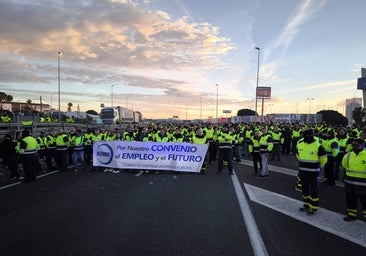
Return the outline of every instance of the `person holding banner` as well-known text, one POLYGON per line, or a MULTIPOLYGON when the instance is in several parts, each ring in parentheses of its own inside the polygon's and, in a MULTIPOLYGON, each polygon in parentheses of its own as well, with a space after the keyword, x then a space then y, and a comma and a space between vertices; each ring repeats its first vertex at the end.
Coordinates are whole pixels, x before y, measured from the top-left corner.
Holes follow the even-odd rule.
POLYGON ((166 132, 165 128, 161 128, 159 133, 157 135, 156 133, 155 141, 158 142, 169 142, 170 140, 170 139, 167 133, 166 132))
MULTIPOLYGON (((192 138, 192 142, 195 144, 208 144, 207 139, 204 133, 202 128, 197 128, 195 133, 192 138)), ((206 170, 206 161, 207 155, 206 153, 205 160, 202 165, 200 174, 204 174, 206 170)))
POLYGON ((149 141, 153 141, 153 137, 151 133, 149 131, 148 126, 147 128, 146 126, 139 130, 139 131, 136 136, 136 141, 146 142, 149 141))
POLYGON ((122 140, 127 141, 135 141, 135 136, 133 131, 133 127, 132 126, 128 126, 126 130, 126 132, 125 130, 122 136, 122 140))
POLYGON ((181 129, 180 127, 176 127, 175 131, 174 132, 171 137, 171 140, 174 142, 187 142, 187 140, 183 134, 181 133, 181 129))
POLYGON ((218 156, 218 170, 215 174, 220 174, 221 173, 224 166, 224 161, 226 161, 230 175, 233 175, 233 141, 235 141, 235 135, 233 135, 229 132, 229 128, 227 124, 226 123, 223 127, 221 132, 218 136, 219 147, 218 156))

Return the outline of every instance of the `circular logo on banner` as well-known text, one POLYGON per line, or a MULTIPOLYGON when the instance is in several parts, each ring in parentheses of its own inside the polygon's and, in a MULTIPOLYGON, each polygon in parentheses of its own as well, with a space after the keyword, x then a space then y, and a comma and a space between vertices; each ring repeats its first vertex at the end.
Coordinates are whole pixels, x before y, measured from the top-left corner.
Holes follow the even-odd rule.
POLYGON ((107 144, 102 144, 97 147, 96 157, 97 155, 97 160, 102 164, 107 165, 111 163, 113 158, 113 149, 107 144))

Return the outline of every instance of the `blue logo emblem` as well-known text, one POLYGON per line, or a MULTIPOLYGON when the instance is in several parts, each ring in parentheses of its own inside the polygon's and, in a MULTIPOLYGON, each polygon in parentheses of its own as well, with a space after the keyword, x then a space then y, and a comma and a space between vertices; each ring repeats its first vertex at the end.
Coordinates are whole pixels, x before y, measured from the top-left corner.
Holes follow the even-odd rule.
POLYGON ((113 156, 113 149, 107 144, 102 144, 97 147, 97 151, 96 153, 97 159, 101 164, 106 165, 110 164, 112 162, 113 156))

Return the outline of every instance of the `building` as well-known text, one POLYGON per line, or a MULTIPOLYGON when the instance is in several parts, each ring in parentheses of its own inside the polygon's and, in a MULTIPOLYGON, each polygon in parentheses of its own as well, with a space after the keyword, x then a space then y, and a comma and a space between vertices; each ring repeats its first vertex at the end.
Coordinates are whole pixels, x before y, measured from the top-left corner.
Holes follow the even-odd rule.
POLYGON ((14 113, 20 112, 24 112, 27 108, 31 110, 31 111, 35 111, 43 113, 50 113, 51 111, 50 105, 48 104, 33 103, 19 102, 5 102, 0 104, 0 109, 6 110, 10 111, 14 113))
POLYGON ((363 107, 362 106, 362 98, 352 98, 350 99, 346 99, 345 114, 346 118, 348 118, 349 124, 353 124, 354 122, 353 118, 352 117, 352 113, 355 108, 363 107))

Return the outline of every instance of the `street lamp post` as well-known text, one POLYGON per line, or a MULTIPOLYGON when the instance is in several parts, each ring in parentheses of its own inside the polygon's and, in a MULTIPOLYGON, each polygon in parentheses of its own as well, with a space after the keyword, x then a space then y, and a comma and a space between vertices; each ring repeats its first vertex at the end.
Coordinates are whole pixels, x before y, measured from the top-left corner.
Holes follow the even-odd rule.
POLYGON ((218 123, 218 84, 216 84, 217 89, 216 96, 216 120, 218 123))
POLYGON ((311 103, 313 99, 314 101, 314 98, 307 98, 308 101, 309 99, 309 114, 311 114, 311 103))
POLYGON ((257 93, 259 81, 259 72, 260 56, 260 50, 262 50, 258 47, 255 47, 255 50, 259 51, 258 52, 257 69, 256 85, 255 100, 255 111, 256 115, 258 115, 257 113, 257 109, 258 97, 257 93))
POLYGON ((58 51, 58 121, 61 122, 61 118, 60 105, 60 56, 64 54, 63 53, 62 51, 58 51))

